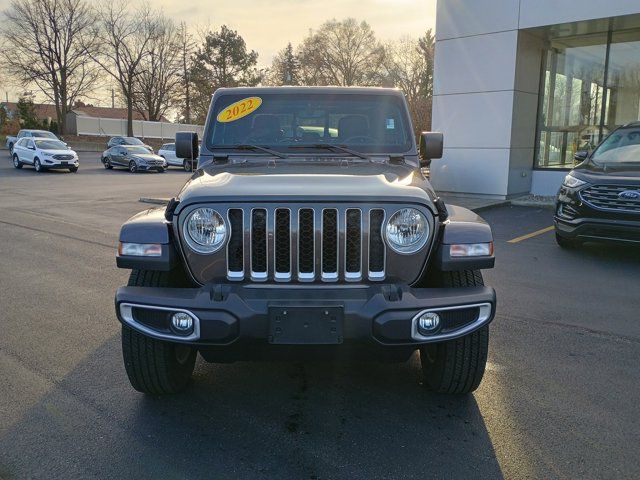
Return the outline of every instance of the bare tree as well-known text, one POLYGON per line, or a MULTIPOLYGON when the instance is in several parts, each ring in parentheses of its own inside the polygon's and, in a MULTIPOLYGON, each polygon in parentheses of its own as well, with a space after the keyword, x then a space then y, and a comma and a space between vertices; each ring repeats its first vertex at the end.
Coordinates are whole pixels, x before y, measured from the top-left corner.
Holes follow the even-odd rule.
POLYGON ((64 134, 66 114, 71 110, 76 100, 90 92, 98 79, 98 74, 91 64, 91 56, 97 48, 97 40, 91 33, 95 20, 94 13, 84 0, 13 0, 4 14, 1 33, 3 40, 2 58, 4 66, 24 87, 34 85, 55 105, 59 133, 64 134))
POLYGON ((133 12, 128 10, 126 0, 103 2, 98 9, 99 22, 96 30, 96 34, 101 46, 99 53, 93 57, 106 73, 114 78, 120 90, 127 107, 127 134, 133 137, 133 117, 136 77, 140 74, 142 62, 149 53, 148 46, 159 34, 160 29, 157 16, 152 12, 146 3, 133 12))
POLYGON ((156 20, 156 33, 147 44, 147 54, 141 59, 134 84, 133 106, 146 120, 159 121, 176 102, 179 98, 182 81, 180 74, 181 60, 181 49, 179 33, 172 21, 163 15, 159 15, 156 20))
POLYGON ((297 56, 302 66, 302 75, 306 84, 328 84, 349 86, 356 85, 379 85, 382 80, 381 73, 385 52, 384 47, 378 42, 372 29, 366 22, 358 23, 354 18, 348 18, 342 21, 332 20, 325 23, 315 32, 310 32, 309 36, 305 38, 297 56))
POLYGON ((178 28, 177 35, 179 51, 180 77, 182 82, 183 104, 179 114, 181 119, 187 124, 191 123, 191 78, 192 56, 195 51, 195 42, 187 27, 186 23, 182 22, 178 28))
POLYGON ((384 63, 387 79, 392 85, 401 89, 405 94, 413 120, 414 126, 418 132, 430 128, 431 120, 432 86, 433 58, 433 36, 429 30, 424 37, 417 40, 405 37, 396 42, 389 43, 386 47, 386 53, 384 63))

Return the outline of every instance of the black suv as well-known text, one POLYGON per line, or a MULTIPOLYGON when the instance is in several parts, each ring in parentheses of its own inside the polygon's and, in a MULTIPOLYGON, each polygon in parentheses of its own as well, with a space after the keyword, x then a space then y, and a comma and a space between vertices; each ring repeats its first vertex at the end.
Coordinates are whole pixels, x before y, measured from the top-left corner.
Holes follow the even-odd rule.
POLYGON ((380 360, 406 361, 419 349, 425 385, 436 392, 468 393, 479 386, 487 361, 489 325, 495 314, 495 290, 484 285, 480 269, 494 267, 493 239, 490 227, 470 210, 442 203, 420 169, 443 154, 442 134, 431 132, 422 134, 418 153, 406 102, 400 90, 371 88, 283 87, 217 89, 212 100, 200 150, 196 133, 177 133, 176 153, 179 158, 199 158, 199 168, 166 208, 146 210, 130 219, 121 229, 117 266, 132 270, 128 285, 117 289, 115 304, 122 327, 122 344, 125 366, 133 388, 146 393, 169 393, 184 389, 192 373, 197 353, 210 362, 271 358, 363 356, 380 360))
POLYGON ((635 122, 620 127, 607 136, 591 154, 584 152, 577 152, 575 158, 581 162, 565 178, 558 194, 554 219, 557 244, 564 248, 576 248, 586 241, 610 241, 631 244, 640 244, 640 122, 635 122))

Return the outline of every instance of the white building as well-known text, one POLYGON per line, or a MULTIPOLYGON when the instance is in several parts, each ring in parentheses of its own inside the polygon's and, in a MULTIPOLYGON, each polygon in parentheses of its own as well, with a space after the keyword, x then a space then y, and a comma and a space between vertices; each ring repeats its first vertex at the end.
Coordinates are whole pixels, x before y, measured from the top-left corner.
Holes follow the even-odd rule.
POLYGON ((640 119, 640 0, 438 0, 437 9, 433 117, 433 130, 444 132, 445 150, 442 160, 434 160, 431 166, 432 181, 437 191, 507 198, 529 193, 544 195, 555 194, 567 170, 571 168, 575 151, 591 148, 614 127, 640 119))

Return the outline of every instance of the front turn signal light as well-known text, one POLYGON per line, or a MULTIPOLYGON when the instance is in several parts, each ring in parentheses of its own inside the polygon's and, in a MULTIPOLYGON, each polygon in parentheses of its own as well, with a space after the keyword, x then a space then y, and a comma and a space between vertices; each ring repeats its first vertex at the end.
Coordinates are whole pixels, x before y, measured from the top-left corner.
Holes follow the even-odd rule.
POLYGON ((487 243, 459 244, 454 244, 450 245, 450 257, 467 257, 490 256, 494 254, 494 249, 493 242, 489 242, 487 243))
POLYGON ((119 256, 133 256, 156 257, 160 257, 162 254, 162 244, 144 244, 123 242, 119 242, 118 251, 119 256))

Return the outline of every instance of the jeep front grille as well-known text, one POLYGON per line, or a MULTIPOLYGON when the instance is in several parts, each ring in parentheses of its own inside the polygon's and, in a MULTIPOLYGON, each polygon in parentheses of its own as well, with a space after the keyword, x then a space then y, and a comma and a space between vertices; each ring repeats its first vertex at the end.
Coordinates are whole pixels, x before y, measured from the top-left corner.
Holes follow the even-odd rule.
POLYGON ((597 209, 602 210, 616 212, 640 213, 640 200, 633 198, 620 198, 619 194, 627 190, 634 191, 640 190, 639 186, 611 185, 592 185, 580 191, 580 196, 583 202, 597 209))
POLYGON ((227 276, 229 280, 273 281, 284 282, 298 281, 303 282, 320 281, 324 282, 373 280, 377 281, 385 279, 386 246, 381 235, 386 212, 379 208, 365 209, 347 207, 327 208, 248 208, 229 208, 227 215, 230 230, 227 248, 227 276))

